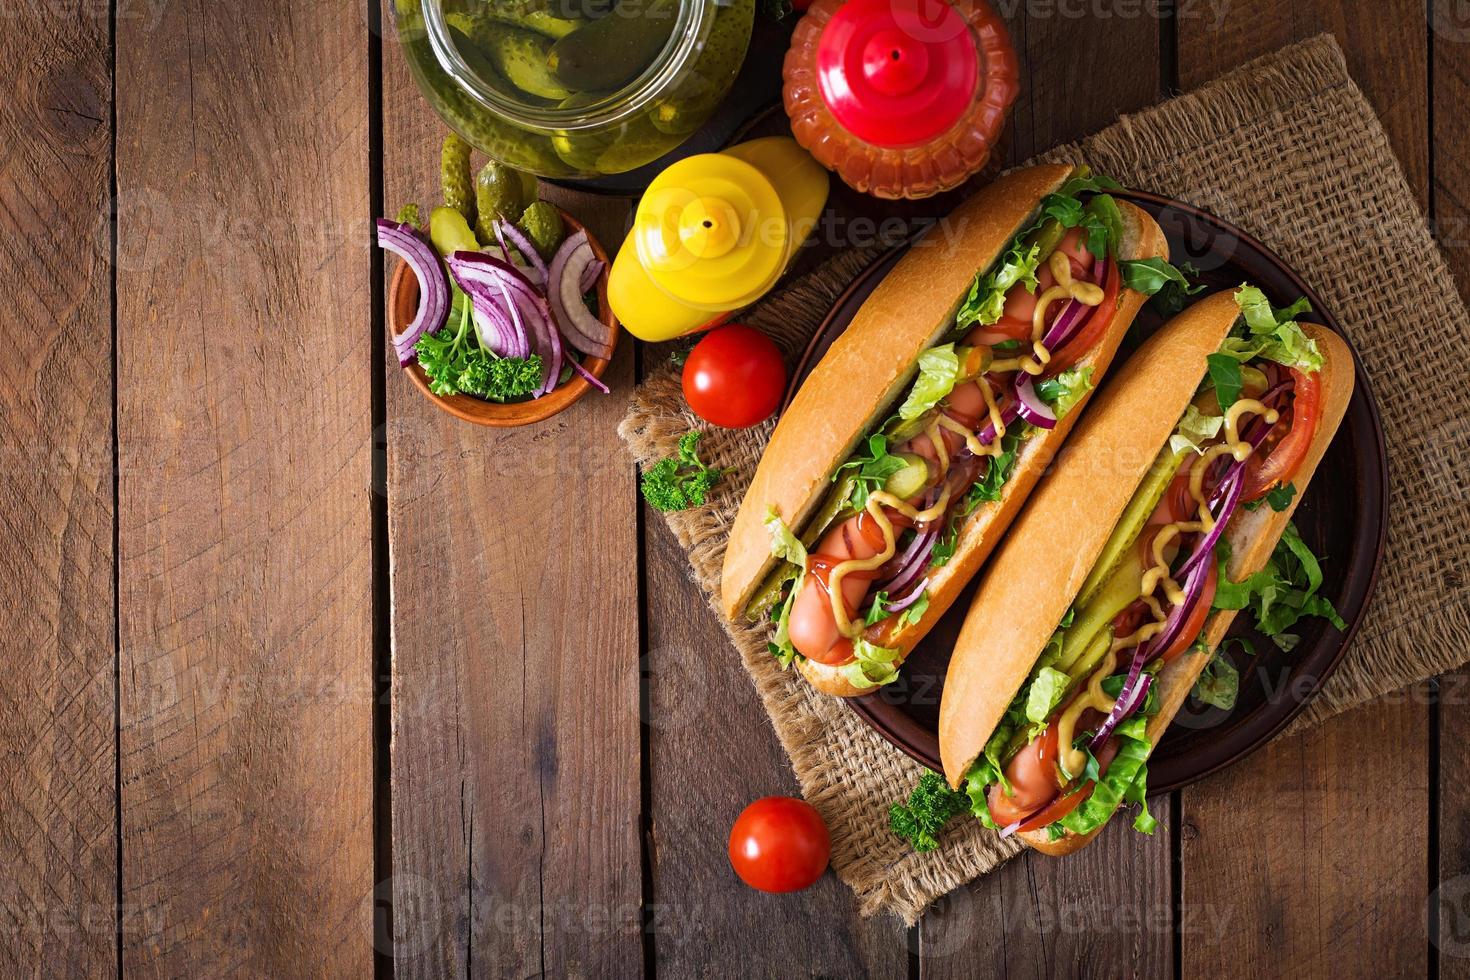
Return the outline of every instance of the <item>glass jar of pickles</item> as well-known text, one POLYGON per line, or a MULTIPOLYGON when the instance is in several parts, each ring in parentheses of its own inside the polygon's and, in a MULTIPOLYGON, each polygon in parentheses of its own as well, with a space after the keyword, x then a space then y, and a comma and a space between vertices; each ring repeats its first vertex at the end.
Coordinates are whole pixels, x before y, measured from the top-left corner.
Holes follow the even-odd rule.
POLYGON ((587 178, 629 171, 661 157, 694 133, 716 108, 740 70, 751 35, 755 0, 394 0, 396 30, 414 77, 437 112, 449 125, 486 154, 514 168, 553 178, 587 178))

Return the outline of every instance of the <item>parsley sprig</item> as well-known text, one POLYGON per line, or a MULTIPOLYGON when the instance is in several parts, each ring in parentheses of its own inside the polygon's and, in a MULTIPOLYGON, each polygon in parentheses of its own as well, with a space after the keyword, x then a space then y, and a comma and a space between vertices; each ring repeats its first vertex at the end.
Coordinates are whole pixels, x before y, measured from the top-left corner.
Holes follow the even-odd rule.
POLYGON ((680 438, 676 455, 661 460, 643 474, 640 486, 641 492, 650 505, 662 512, 678 511, 704 505, 712 488, 719 483, 725 471, 702 463, 697 452, 697 443, 702 434, 696 431, 690 431, 680 438))

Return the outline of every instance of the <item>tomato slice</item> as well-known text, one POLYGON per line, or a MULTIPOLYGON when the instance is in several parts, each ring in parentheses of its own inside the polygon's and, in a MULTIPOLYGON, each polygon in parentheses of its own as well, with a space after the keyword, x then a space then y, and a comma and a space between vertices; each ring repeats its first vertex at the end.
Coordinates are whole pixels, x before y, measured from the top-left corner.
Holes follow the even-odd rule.
POLYGON ((1060 350, 1053 353, 1044 373, 1044 377, 1052 377, 1068 369, 1090 353, 1104 335, 1117 312, 1121 278, 1117 261, 1111 261, 1108 265, 1107 279, 1102 303, 1096 307, 1076 334, 1064 344, 1060 350))
POLYGON ((1198 601, 1172 644, 1160 655, 1166 664, 1175 660, 1193 644, 1203 629, 1207 617, 1216 591, 1218 575, 1217 563, 1210 558, 1205 558, 1209 565, 1206 579, 1198 601))
POLYGON ((1295 368, 1289 368, 1295 383, 1291 408, 1290 430, 1259 465, 1248 468, 1246 486, 1243 493, 1243 502, 1251 502, 1259 499, 1275 487, 1288 483, 1299 469, 1311 445, 1321 415, 1321 387, 1318 375, 1304 373, 1295 368))

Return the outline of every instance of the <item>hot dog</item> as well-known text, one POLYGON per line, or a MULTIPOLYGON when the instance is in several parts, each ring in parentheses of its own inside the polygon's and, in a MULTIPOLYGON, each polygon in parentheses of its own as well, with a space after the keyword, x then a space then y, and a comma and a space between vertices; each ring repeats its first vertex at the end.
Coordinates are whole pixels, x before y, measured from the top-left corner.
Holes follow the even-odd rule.
POLYGON ((849 327, 817 365, 777 425, 731 530, 724 559, 721 605, 731 619, 771 617, 773 653, 825 693, 853 697, 894 679, 904 657, 951 605, 1006 529, 1099 382, 1146 296, 1124 284, 1137 264, 1167 264, 1167 243, 1149 215, 1106 194, 1113 185, 1079 167, 1047 166, 1015 172, 977 194, 905 256, 865 302, 849 327))
POLYGON ((1048 854, 1069 854, 1088 843, 1124 801, 1143 806, 1135 826, 1151 831, 1145 800, 1148 755, 1195 685, 1242 606, 1252 606, 1266 634, 1282 636, 1296 618, 1320 614, 1342 627, 1330 603, 1318 594, 1317 561, 1289 521, 1344 415, 1354 386, 1354 362, 1343 340, 1318 325, 1297 322, 1311 307, 1274 310, 1260 291, 1247 286, 1209 296, 1170 322, 1131 358, 1079 425, 1066 454, 1038 490, 987 572, 954 647, 941 702, 940 747, 946 781, 967 793, 974 816, 1048 854), (1270 598, 1257 603, 1252 590, 1267 590, 1270 598))

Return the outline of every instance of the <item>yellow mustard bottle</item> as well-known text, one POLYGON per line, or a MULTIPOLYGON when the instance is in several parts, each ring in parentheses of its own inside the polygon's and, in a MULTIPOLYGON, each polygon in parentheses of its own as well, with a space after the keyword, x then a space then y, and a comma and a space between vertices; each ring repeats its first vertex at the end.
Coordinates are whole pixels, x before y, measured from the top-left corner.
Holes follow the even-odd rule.
POLYGON ((636 211, 633 226, 614 260, 608 287, 609 302, 623 327, 644 341, 662 341, 718 324, 726 314, 751 304, 772 288, 816 225, 828 197, 828 173, 790 137, 769 137, 743 143, 718 153, 691 156, 670 166, 651 182, 636 211))

